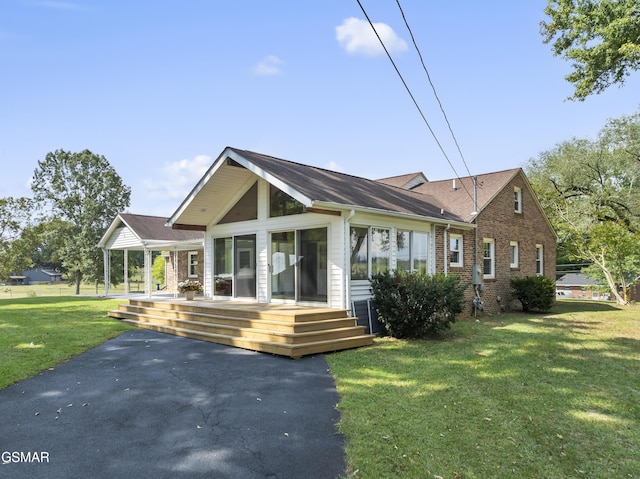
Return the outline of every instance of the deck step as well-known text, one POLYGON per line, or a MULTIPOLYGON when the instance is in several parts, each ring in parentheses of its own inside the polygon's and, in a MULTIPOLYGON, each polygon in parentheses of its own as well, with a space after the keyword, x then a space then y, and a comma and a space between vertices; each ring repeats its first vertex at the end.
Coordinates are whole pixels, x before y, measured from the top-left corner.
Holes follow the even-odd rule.
POLYGON ((120 304, 118 309, 107 312, 110 316, 141 328, 247 349, 296 358, 307 355, 373 345, 373 336, 364 334, 365 327, 356 325, 357 318, 348 317, 345 310, 325 308, 308 308, 288 305, 232 304, 202 301, 167 301, 131 300, 129 304, 120 304))

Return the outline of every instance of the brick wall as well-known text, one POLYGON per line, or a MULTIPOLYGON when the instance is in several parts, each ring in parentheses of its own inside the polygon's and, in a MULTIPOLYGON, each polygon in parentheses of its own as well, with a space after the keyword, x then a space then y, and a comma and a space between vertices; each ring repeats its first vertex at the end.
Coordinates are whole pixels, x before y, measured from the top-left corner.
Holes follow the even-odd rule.
MULTIPOLYGON (((198 280, 204 284, 204 252, 201 248, 200 250, 178 251, 178 282, 188 279, 194 279, 198 280), (189 253, 195 251, 198 253, 197 258, 198 264, 196 270, 196 276, 189 277, 188 272, 188 261, 189 253)), ((169 292, 173 291, 174 285, 174 253, 170 252, 168 257, 165 257, 166 261, 165 278, 165 283, 169 292)))
MULTIPOLYGON (((483 278, 482 290, 480 294, 484 304, 484 313, 495 314, 506 310, 522 308, 519 302, 511 300, 510 281, 512 277, 536 275, 536 244, 543 246, 543 274, 555 282, 556 277, 556 238, 535 199, 524 176, 520 173, 504 188, 478 216, 477 221, 478 227, 477 238, 478 263, 482 269, 483 261, 483 239, 488 238, 494 240, 494 249, 495 273, 493 279, 483 278), (518 242, 519 256, 518 267, 512 268, 510 264, 510 245, 513 240, 518 242), (522 193, 522 213, 514 212, 514 187, 520 188, 522 193)), ((469 316, 473 313, 472 302, 475 292, 471 285, 474 260, 474 232, 458 230, 451 228, 445 234, 463 234, 463 268, 451 267, 447 256, 448 273, 453 274, 460 274, 464 285, 468 284, 465 295, 467 305, 463 316, 469 316)), ((444 271, 444 241, 445 227, 436 227, 436 267, 439 272, 444 271)))

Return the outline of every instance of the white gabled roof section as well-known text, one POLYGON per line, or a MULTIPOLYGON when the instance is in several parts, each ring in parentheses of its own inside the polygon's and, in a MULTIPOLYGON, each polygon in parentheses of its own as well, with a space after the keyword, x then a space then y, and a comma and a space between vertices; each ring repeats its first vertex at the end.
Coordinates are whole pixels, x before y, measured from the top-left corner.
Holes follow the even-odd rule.
POLYGON ((231 195, 230 191, 246 185, 249 173, 273 185, 301 203, 308 207, 312 206, 313 200, 309 198, 258 166, 230 147, 226 147, 218 157, 167 222, 167 226, 174 227, 181 225, 190 225, 202 227, 206 226, 213 218, 212 210, 218 205, 230 199, 231 195), (227 160, 232 160, 237 166, 229 166, 227 160), (213 184, 218 177, 218 185, 213 184), (244 167, 238 169, 237 165, 244 167))

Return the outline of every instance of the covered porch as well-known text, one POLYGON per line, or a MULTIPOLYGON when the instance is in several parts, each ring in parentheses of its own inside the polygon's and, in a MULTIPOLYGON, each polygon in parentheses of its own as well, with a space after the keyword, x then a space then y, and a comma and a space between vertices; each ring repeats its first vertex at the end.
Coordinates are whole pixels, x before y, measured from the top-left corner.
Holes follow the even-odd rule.
POLYGON ((109 316, 141 328, 257 351, 295 358, 310 355, 372 345, 374 336, 365 333, 365 327, 357 325, 357 318, 349 316, 347 310, 324 307, 313 307, 288 304, 276 304, 234 301, 218 301, 202 299, 191 301, 180 298, 158 298, 149 299, 130 299, 128 303, 119 305, 118 309, 109 311, 109 316))

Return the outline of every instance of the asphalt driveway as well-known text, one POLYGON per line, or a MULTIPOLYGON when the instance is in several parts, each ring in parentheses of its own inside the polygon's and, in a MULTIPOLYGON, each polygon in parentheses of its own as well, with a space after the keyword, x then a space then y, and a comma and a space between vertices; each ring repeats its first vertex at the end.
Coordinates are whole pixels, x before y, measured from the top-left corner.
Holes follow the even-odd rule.
POLYGON ((293 360, 144 330, 134 330, 126 333, 57 367, 0 391, 0 478, 25 478, 105 478, 130 477, 138 479, 187 478, 285 478, 326 479, 346 475, 343 453, 344 437, 337 432, 338 412, 335 408, 339 400, 334 381, 322 355, 293 360))

